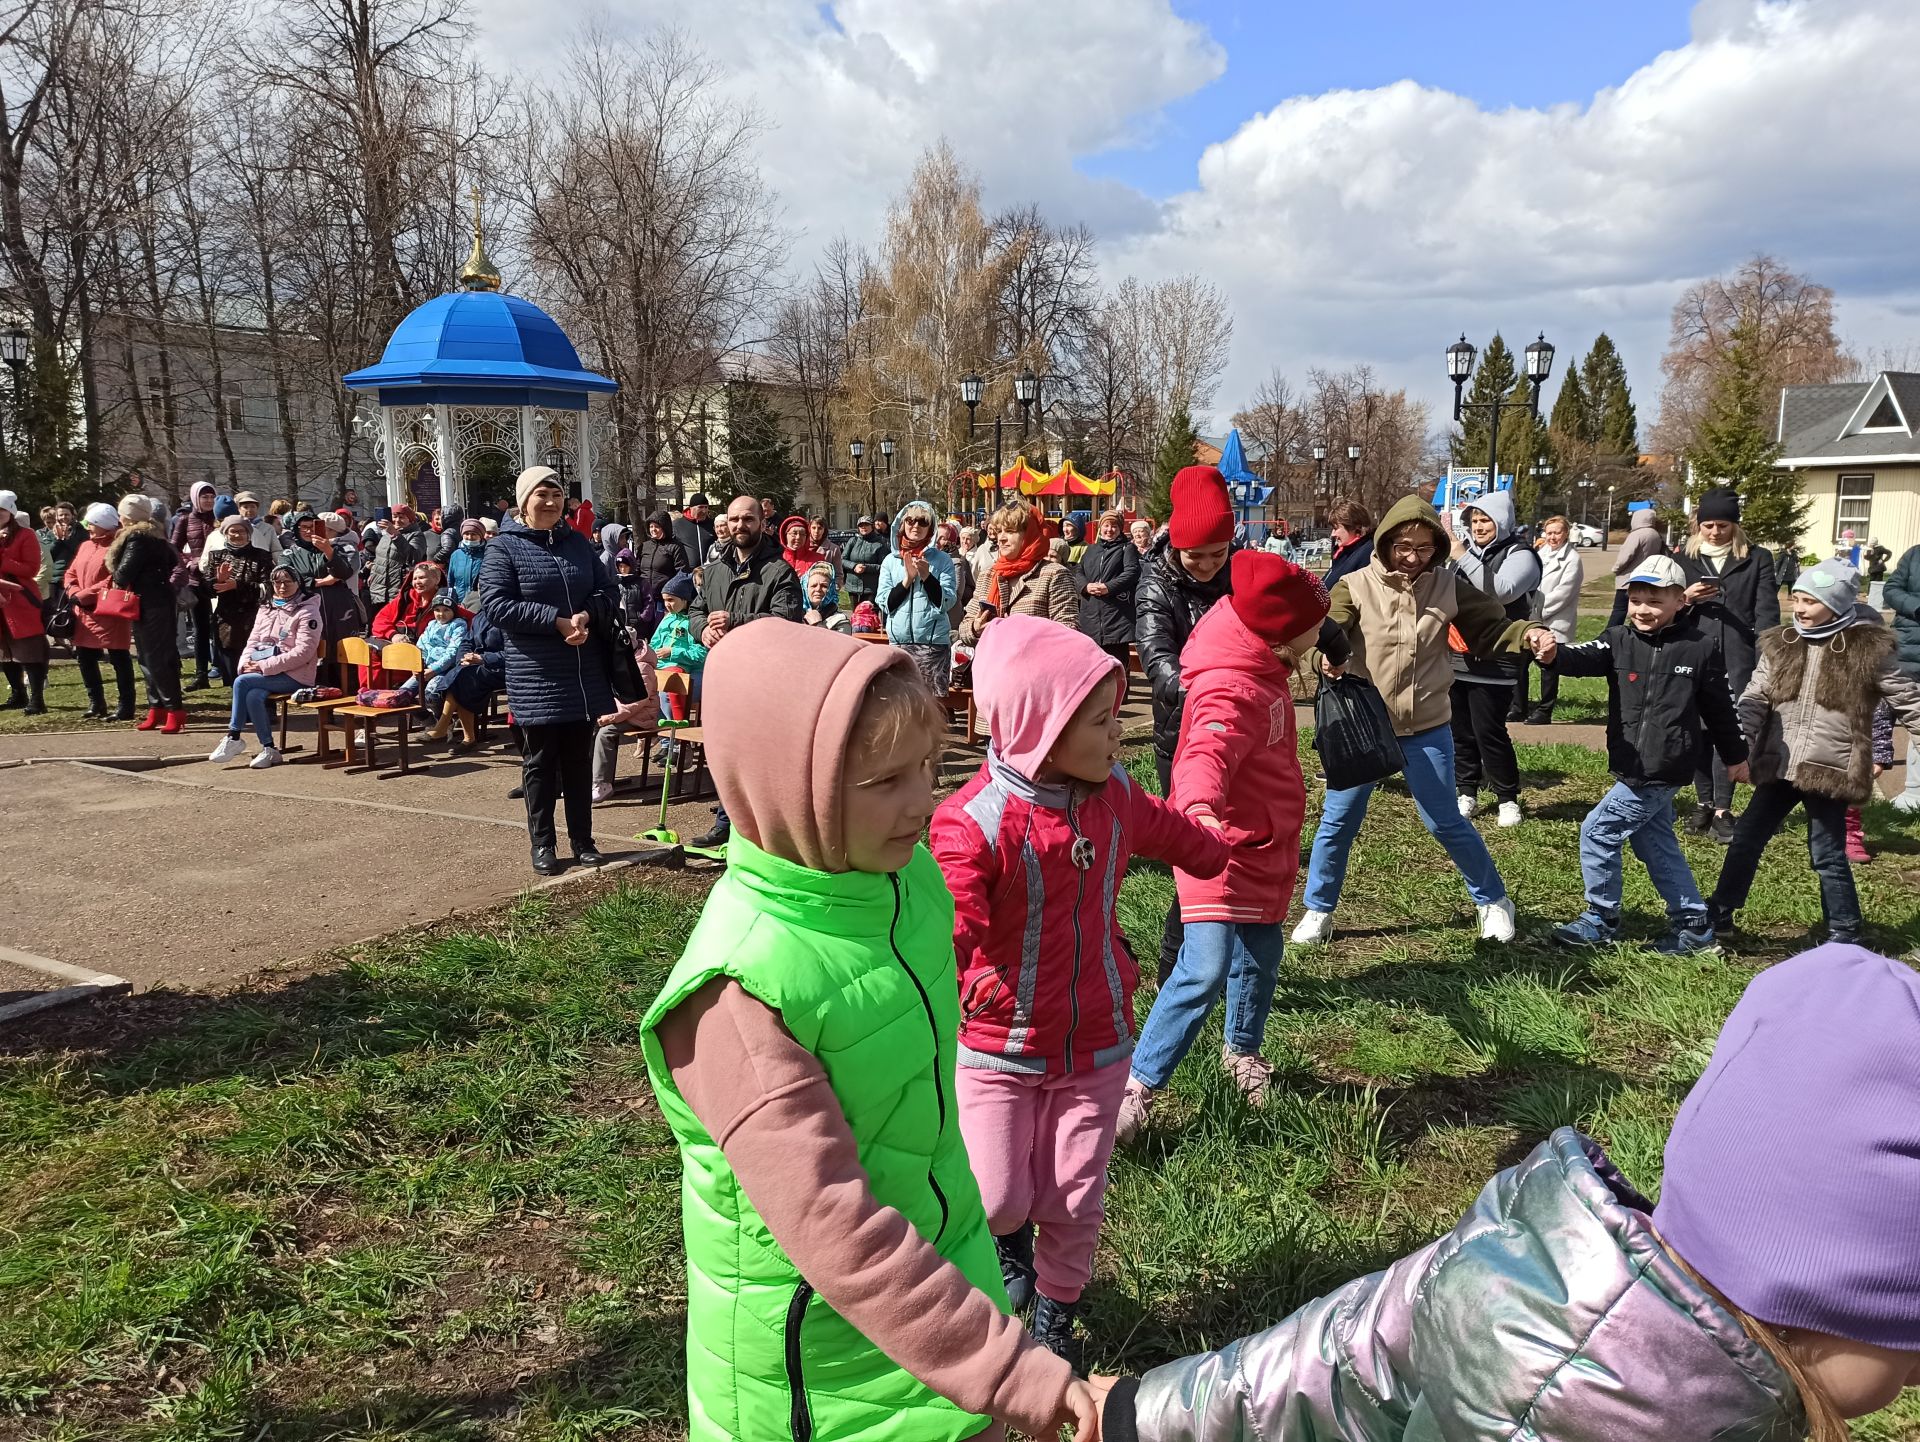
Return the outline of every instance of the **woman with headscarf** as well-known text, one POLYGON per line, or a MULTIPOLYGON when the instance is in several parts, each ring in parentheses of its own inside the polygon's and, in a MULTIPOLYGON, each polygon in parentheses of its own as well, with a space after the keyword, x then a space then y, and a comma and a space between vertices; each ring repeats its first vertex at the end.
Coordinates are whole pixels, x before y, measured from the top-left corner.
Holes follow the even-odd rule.
POLYGON ((986 585, 978 592, 961 625, 958 640, 967 647, 977 643, 981 631, 993 620, 1008 614, 1039 615, 1071 627, 1077 624, 1078 598, 1069 569, 1050 558, 1050 539, 1040 510, 1019 500, 1004 505, 990 517, 986 528, 997 554, 986 585))
POLYGON ((958 627, 976 591, 975 573, 970 559, 962 549, 962 530, 952 522, 944 522, 936 529, 936 546, 953 560, 955 575, 955 599, 948 611, 950 629, 958 627))
POLYGON ((40 538, 20 509, 14 492, 0 490, 0 669, 8 683, 8 697, 0 709, 23 709, 28 716, 45 713, 44 689, 49 665, 49 649, 44 627, 40 575, 44 561, 40 538))
POLYGON ((466 517, 460 524, 457 542, 445 560, 448 584, 463 604, 471 607, 477 605, 480 574, 483 566, 487 532, 483 521, 476 517, 466 517))
POLYGON ((114 506, 97 501, 85 511, 86 537, 66 571, 63 582, 73 605, 75 625, 73 640, 76 660, 90 703, 84 719, 108 719, 99 658, 104 654, 113 668, 119 706, 110 719, 128 721, 134 718, 134 682, 131 656, 132 626, 129 620, 97 613, 98 600, 112 582, 106 557, 122 522, 114 506))
POLYGON ((147 693, 148 712, 136 729, 176 734, 185 728, 187 718, 181 686, 181 658, 178 648, 178 612, 171 578, 180 555, 153 520, 153 510, 147 497, 136 493, 123 497, 117 510, 122 523, 107 556, 113 588, 132 592, 138 600, 139 614, 133 622, 133 637, 147 693))
POLYGON ((200 690, 209 687, 214 648, 211 615, 211 593, 198 582, 198 569, 208 541, 217 531, 215 487, 209 482, 199 481, 189 488, 189 504, 175 516, 171 527, 170 540, 177 554, 191 568, 195 583, 192 616, 195 656, 195 675, 187 690, 200 690))
POLYGON ((322 624, 322 646, 319 672, 320 684, 334 686, 342 684, 339 667, 332 654, 339 639, 364 634, 367 622, 353 580, 355 572, 345 547, 330 534, 328 525, 307 509, 293 514, 282 560, 293 567, 304 588, 317 598, 322 624))
POLYGON ((592 840, 591 753, 600 718, 614 714, 615 697, 609 673, 609 625, 617 604, 616 587, 602 565, 596 548, 564 522, 565 495, 555 471, 538 465, 521 472, 514 491, 521 519, 504 524, 487 549, 482 583, 483 615, 503 632, 507 693, 523 742, 523 782, 533 869, 544 876, 561 872, 556 846, 555 807, 564 792, 567 830, 576 861, 593 867, 606 861, 592 840))
MULTIPOLYGON (((1513 653, 1485 658, 1468 653, 1464 640, 1452 640, 1454 680, 1450 701, 1455 754, 1456 807, 1464 819, 1478 812, 1478 793, 1484 781, 1498 801, 1497 825, 1505 829, 1521 824, 1518 763, 1508 726, 1521 674, 1521 662, 1513 653)), ((1510 621, 1528 620, 1543 571, 1541 560, 1516 532, 1510 492, 1487 492, 1460 513, 1465 534, 1456 541, 1452 554, 1461 579, 1499 604, 1510 621)))
POLYGON ((243 755, 242 726, 251 722, 261 750, 249 764, 252 770, 278 766, 284 757, 274 744, 271 698, 314 684, 322 643, 322 623, 318 600, 310 593, 295 568, 284 559, 271 570, 269 602, 260 608, 249 632, 233 688, 228 733, 209 755, 208 760, 219 765, 243 755))
POLYGON ((200 565, 201 577, 212 596, 211 619, 214 644, 213 663, 222 680, 232 686, 237 675, 242 651, 253 628, 273 562, 269 553, 253 544, 254 524, 236 510, 220 524, 224 546, 207 548, 200 565))
POLYGON ((813 546, 811 525, 805 516, 792 515, 781 522, 779 536, 785 558, 797 576, 803 576, 825 557, 813 546))
POLYGON ((1088 544, 1084 538, 1084 529, 1082 524, 1076 517, 1068 516, 1061 521, 1060 538, 1067 543, 1067 565, 1078 566, 1088 548, 1088 544))

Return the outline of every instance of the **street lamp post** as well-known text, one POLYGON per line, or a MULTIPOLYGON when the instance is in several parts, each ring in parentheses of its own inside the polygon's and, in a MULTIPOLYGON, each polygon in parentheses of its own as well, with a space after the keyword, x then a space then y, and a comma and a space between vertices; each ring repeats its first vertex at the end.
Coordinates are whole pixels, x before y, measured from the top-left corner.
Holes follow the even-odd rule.
POLYGON ((1614 513, 1614 500, 1617 483, 1610 483, 1607 488, 1607 509, 1603 527, 1603 547, 1610 546, 1611 520, 1614 513))
MULTIPOLYGON (((15 417, 20 429, 23 453, 31 457, 32 439, 25 401, 24 380, 30 337, 24 329, 16 325, 0 335, 0 361, 4 361, 11 375, 15 417)), ((13 482, 12 463, 4 447, 5 426, 0 424, 0 475, 4 475, 10 488, 13 482)))
POLYGON ((1502 410, 1526 408, 1534 420, 1538 421, 1540 396, 1550 373, 1555 351, 1542 332, 1524 350, 1524 374, 1530 383, 1528 397, 1524 402, 1504 400, 1498 397, 1486 402, 1464 402, 1463 386, 1471 375, 1476 360, 1476 348, 1463 336, 1446 350, 1448 375, 1455 387, 1453 418, 1458 423, 1466 410, 1488 411, 1490 421, 1488 490, 1497 488, 1499 423, 1502 410))
MULTIPOLYGON (((969 412, 969 443, 974 436, 975 410, 983 392, 983 379, 976 373, 970 373, 960 381, 962 399, 969 412)), ((994 457, 993 486, 997 495, 1002 467, 1002 418, 997 412, 994 421, 994 457)))
POLYGON ((1347 456, 1349 464, 1349 478, 1350 484, 1357 484, 1357 470, 1363 449, 1358 444, 1350 443, 1347 448, 1347 456))
POLYGON ((1586 527, 1588 520, 1588 508, 1590 493, 1596 483, 1590 477, 1584 477, 1577 482, 1582 494, 1581 517, 1581 526, 1586 527))
MULTIPOLYGON (((852 461, 853 475, 856 485, 860 476, 862 458, 865 452, 865 444, 863 440, 856 438, 849 442, 848 448, 852 461)), ((875 485, 874 467, 869 466, 868 471, 870 490, 870 499, 869 514, 877 514, 878 510, 877 489, 875 485)))
POLYGON ((1311 449, 1316 468, 1316 493, 1322 501, 1330 499, 1328 492, 1326 458, 1329 449, 1324 442, 1316 442, 1311 449))
POLYGON ((553 447, 546 452, 544 458, 546 465, 555 472, 563 494, 570 496, 568 485, 568 465, 566 453, 558 447, 553 447))
MULTIPOLYGON (((1022 409, 1022 440, 1027 436, 1030 413, 1038 401, 1041 380, 1030 367, 1026 367, 1015 381, 1015 396, 1022 409)), ((1041 418, 1044 426, 1044 407, 1041 407, 1041 418)))
POLYGON ((895 439, 890 434, 883 437, 880 443, 880 450, 885 463, 886 475, 889 485, 889 491, 891 496, 891 472, 892 460, 896 447, 895 439))
POLYGON ((1536 525, 1544 516, 1546 488, 1550 481, 1553 471, 1549 457, 1543 454, 1538 456, 1531 470, 1535 485, 1535 513, 1534 518, 1536 525))

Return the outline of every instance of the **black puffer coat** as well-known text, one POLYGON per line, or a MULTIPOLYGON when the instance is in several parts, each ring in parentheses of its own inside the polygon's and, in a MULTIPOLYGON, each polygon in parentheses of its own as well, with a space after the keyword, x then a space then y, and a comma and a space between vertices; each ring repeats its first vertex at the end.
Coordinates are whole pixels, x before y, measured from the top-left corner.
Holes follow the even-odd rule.
POLYGON ((1717 582, 1721 588, 1720 600, 1695 604, 1692 608, 1711 632, 1717 627, 1720 632, 1727 676, 1736 697, 1743 691, 1757 664, 1756 636, 1781 623, 1778 579, 1773 554, 1763 547, 1750 546, 1747 555, 1717 575, 1702 556, 1690 555, 1683 549, 1674 554, 1689 586, 1703 580, 1717 582))
POLYGON ((1886 583, 1883 598, 1886 605, 1893 613, 1893 629, 1898 641, 1898 658, 1900 666, 1911 675, 1920 677, 1920 545, 1914 545, 1902 555, 1886 583))
POLYGON ((511 520, 486 547, 480 587, 485 618, 504 633, 505 684, 515 720, 525 726, 591 721, 614 710, 603 644, 570 645, 555 627, 562 616, 610 614, 617 606, 616 590, 594 545, 564 521, 549 530, 537 531, 511 520))
POLYGON ((1087 547, 1074 579, 1081 598, 1078 614, 1078 629, 1104 648, 1124 646, 1133 640, 1135 627, 1135 598, 1141 570, 1141 556, 1129 540, 1123 539, 1111 542, 1097 541, 1087 547), (1105 595, 1088 594, 1088 584, 1101 581, 1108 587, 1105 595))
POLYGON ((1180 680, 1180 654, 1195 625, 1217 601, 1231 593, 1230 565, 1223 565, 1214 578, 1204 584, 1193 580, 1177 562, 1167 537, 1158 538, 1141 566, 1136 592, 1134 641, 1152 690, 1156 757, 1170 765, 1178 740, 1186 695, 1180 680))

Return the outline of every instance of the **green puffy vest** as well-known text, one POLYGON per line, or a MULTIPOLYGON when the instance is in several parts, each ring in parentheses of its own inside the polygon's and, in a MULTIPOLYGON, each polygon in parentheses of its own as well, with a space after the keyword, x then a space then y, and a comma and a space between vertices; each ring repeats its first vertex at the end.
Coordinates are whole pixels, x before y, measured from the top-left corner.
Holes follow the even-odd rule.
POLYGON ((952 940, 954 905, 937 866, 923 846, 898 875, 817 872, 769 855, 735 831, 726 874, 714 889, 677 965, 642 1022, 642 1040, 653 1088, 681 1147, 684 1242, 687 1249, 689 1432, 691 1439, 954 1442, 985 1429, 990 1419, 966 1413, 897 1366, 813 1291, 759 1218, 722 1152, 673 1086, 654 1030, 670 1010, 709 980, 724 975, 780 1014, 790 1034, 819 1059, 844 1110, 877 1201, 897 1210, 977 1287, 1007 1306, 986 1217, 958 1125, 954 1083, 959 1014, 952 940))

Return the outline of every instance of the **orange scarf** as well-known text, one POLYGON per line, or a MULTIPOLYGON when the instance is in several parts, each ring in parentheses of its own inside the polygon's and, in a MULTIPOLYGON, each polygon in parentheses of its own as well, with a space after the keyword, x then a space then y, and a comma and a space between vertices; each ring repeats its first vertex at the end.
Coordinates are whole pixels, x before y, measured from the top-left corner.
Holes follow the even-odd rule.
POLYGON ((1050 539, 1038 509, 1029 508, 1022 531, 1020 549, 1011 557, 1000 556, 995 560, 990 579, 990 591, 996 611, 1005 616, 1012 585, 1017 578, 1027 574, 1048 557, 1050 539))

